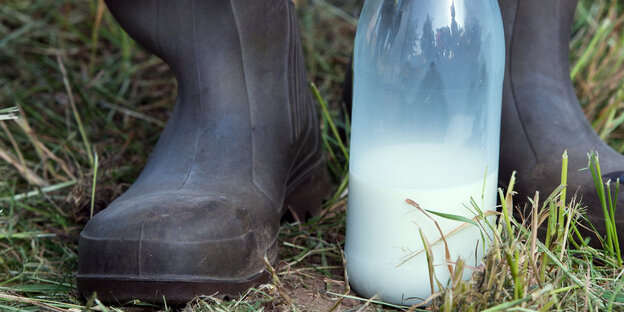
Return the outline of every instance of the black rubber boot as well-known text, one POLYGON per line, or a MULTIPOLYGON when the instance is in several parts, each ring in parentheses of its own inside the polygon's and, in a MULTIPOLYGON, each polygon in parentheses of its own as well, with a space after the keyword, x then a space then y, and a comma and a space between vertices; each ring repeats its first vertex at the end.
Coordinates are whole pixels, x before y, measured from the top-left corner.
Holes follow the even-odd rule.
MULTIPOLYGON (((499 0, 505 28, 507 52, 507 63, 504 87, 502 120, 500 178, 501 184, 506 185, 513 171, 517 170, 517 184, 515 189, 519 194, 518 199, 522 200, 533 196, 539 189, 542 200, 560 185, 561 157, 566 149, 569 155, 568 198, 578 190, 579 198, 587 209, 588 218, 601 234, 605 234, 603 212, 589 170, 578 171, 588 165, 587 152, 598 151, 603 175, 614 180, 624 174, 624 158, 599 139, 591 127, 581 109, 570 78, 569 65, 569 43, 577 0, 499 0)), ((624 198, 620 197, 616 214, 619 241, 624 242, 624 198)), ((599 242, 592 234, 592 241, 595 246, 599 242)))
POLYGON ((166 299, 167 303, 184 303, 199 295, 235 296, 252 286, 269 280, 263 257, 273 264, 277 261, 277 238, 281 215, 292 209, 302 218, 319 212, 323 196, 328 191, 316 113, 307 84, 294 6, 289 0, 252 1, 238 0, 107 0, 108 6, 122 27, 146 49, 156 54, 169 64, 178 81, 179 95, 174 111, 146 167, 131 188, 87 224, 80 236, 79 249, 78 288, 86 298, 96 291, 100 300, 122 302, 133 299, 156 302, 166 299))

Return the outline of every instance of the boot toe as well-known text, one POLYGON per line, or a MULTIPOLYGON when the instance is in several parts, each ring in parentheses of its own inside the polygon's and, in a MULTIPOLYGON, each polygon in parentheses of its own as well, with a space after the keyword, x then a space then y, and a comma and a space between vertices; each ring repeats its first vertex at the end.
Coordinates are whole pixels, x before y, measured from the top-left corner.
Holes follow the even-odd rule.
POLYGON ((132 296, 162 300, 162 295, 168 296, 168 303, 178 297, 179 301, 189 300, 198 295, 212 295, 211 291, 225 289, 213 285, 228 284, 245 284, 263 274, 266 265, 260 259, 266 255, 271 261, 277 257, 277 242, 261 242, 260 231, 253 228, 252 217, 244 205, 223 197, 182 196, 173 194, 155 194, 116 202, 93 218, 85 227, 80 236, 78 279, 81 291, 87 298, 94 291, 107 293, 116 300, 133 300, 132 296), (136 288, 136 283, 146 283, 153 288, 148 296, 129 290, 115 291, 119 283, 129 283, 136 288), (169 285, 180 285, 193 285, 193 289, 188 290, 180 297, 169 285), (92 287, 83 285, 103 283, 112 285, 92 287), (201 284, 209 286, 197 289, 201 284))

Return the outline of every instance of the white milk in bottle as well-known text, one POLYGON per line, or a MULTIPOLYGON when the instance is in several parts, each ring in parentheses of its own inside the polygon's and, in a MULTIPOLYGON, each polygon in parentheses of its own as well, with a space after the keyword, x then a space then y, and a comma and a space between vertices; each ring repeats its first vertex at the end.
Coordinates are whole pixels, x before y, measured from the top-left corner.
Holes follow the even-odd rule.
POLYGON ((430 214, 438 223, 447 240, 452 262, 447 261, 440 233, 432 220, 405 199, 410 199, 422 209, 473 219, 476 205, 483 211, 495 210, 497 186, 501 99, 504 68, 504 41, 501 17, 497 2, 493 0, 448 1, 432 0, 366 0, 358 26, 354 59, 354 101, 353 105, 346 246, 347 271, 352 288, 361 296, 398 304, 411 305, 426 299, 432 292, 426 253, 423 248, 421 231, 432 245, 433 266, 437 280, 445 287, 450 277, 448 265, 460 258, 469 266, 464 272, 464 279, 472 274, 471 268, 479 265, 492 235, 482 219, 483 227, 430 214))

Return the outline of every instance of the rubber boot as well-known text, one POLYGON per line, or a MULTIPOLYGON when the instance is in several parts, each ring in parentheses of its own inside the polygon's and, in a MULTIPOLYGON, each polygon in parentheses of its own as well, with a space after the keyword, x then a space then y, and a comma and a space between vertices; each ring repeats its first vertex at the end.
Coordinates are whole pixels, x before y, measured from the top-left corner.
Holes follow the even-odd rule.
POLYGON ((281 216, 287 211, 293 210, 302 218, 319 212, 323 196, 328 192, 316 112, 307 84, 295 10, 290 0, 251 1, 239 0, 107 0, 108 7, 122 27, 145 48, 162 58, 171 68, 178 82, 178 99, 170 119, 142 173, 130 188, 87 224, 80 235, 79 248, 78 289, 86 298, 97 292, 99 300, 122 303, 134 299, 153 302, 184 303, 199 295, 235 296, 252 286, 270 280, 264 258, 271 264, 276 264, 278 247, 277 239, 281 216))
MULTIPOLYGON (((603 211, 589 170, 579 170, 588 167, 588 152, 597 151, 600 157, 600 164, 605 180, 619 178, 623 181, 624 158, 603 142, 594 132, 582 111, 570 79, 569 62, 569 43, 577 0, 499 0, 505 28, 507 55, 502 114, 500 180, 502 185, 507 185, 513 171, 517 170, 517 183, 515 189, 519 194, 516 198, 525 203, 527 197, 533 197, 538 190, 542 201, 560 185, 562 154, 567 150, 569 163, 567 194, 568 200, 577 191, 578 198, 587 209, 588 218, 601 235, 605 235, 603 211)), ((619 241, 624 242, 624 201, 620 199, 616 213, 619 241)), ((591 243, 597 247, 598 239, 586 231, 584 235, 591 236, 591 243)))

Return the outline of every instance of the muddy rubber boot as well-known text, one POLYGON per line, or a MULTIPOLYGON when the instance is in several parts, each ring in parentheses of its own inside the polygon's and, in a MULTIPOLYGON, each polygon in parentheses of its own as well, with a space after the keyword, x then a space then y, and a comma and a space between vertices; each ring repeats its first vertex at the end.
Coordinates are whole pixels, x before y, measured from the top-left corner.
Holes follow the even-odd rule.
POLYGON ((252 286, 269 280, 263 257, 274 265, 277 260, 279 219, 287 211, 295 211, 301 219, 319 212, 323 197, 328 192, 316 112, 308 89, 294 6, 289 0, 252 1, 238 0, 107 0, 108 7, 125 30, 146 49, 156 54, 169 64, 178 81, 179 91, 177 102, 169 121, 143 172, 130 188, 86 225, 80 236, 79 248, 78 287, 83 296, 89 297, 96 291, 100 300, 122 303, 134 299, 153 302, 184 303, 200 295, 235 296, 252 286))
MULTIPOLYGON (((525 202, 527 197, 533 197, 539 189, 542 201, 560 185, 562 155, 567 149, 569 157, 568 186, 568 200, 578 190, 579 198, 587 209, 588 218, 601 235, 605 235, 603 212, 589 170, 578 171, 588 166, 587 153, 593 150, 598 152, 602 171, 605 178, 624 180, 624 157, 612 149, 595 134, 582 111, 570 79, 569 62, 569 43, 577 0, 499 0, 505 28, 507 56, 502 115, 500 177, 501 184, 506 186, 513 170, 517 170, 516 199, 525 202)), ((624 242, 624 196, 620 197, 616 214, 619 241, 624 242)), ((585 232, 595 246, 599 243, 596 237, 585 232)))

